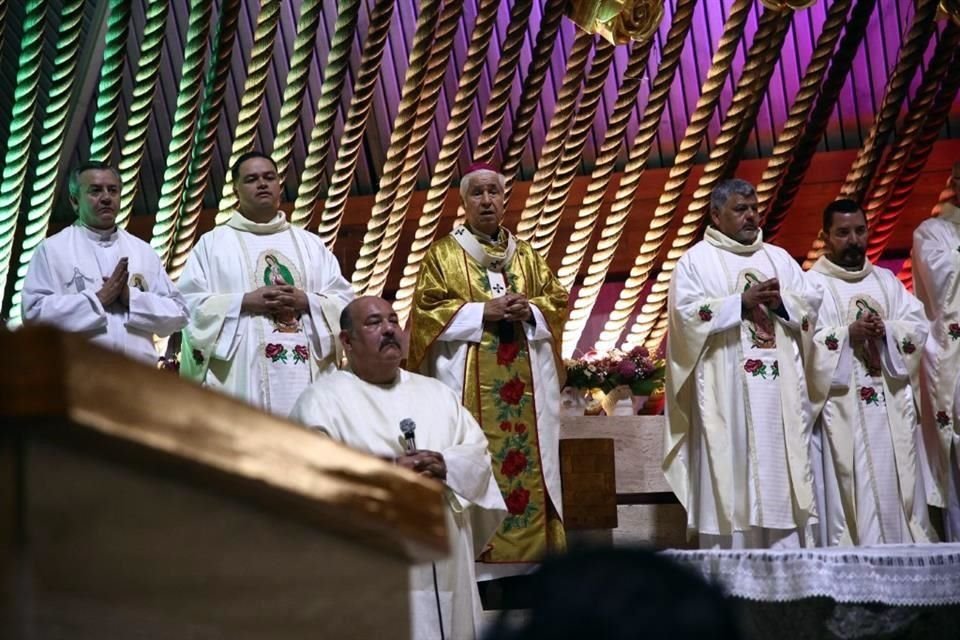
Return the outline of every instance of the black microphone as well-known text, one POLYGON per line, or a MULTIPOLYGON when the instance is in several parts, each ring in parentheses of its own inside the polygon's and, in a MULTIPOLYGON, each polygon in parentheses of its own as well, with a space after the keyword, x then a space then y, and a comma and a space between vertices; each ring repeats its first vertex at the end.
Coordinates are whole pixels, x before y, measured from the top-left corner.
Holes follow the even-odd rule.
POLYGON ((400 429, 403 435, 405 454, 413 454, 417 449, 415 441, 415 432, 416 426, 414 421, 410 418, 403 418, 400 423, 400 429))

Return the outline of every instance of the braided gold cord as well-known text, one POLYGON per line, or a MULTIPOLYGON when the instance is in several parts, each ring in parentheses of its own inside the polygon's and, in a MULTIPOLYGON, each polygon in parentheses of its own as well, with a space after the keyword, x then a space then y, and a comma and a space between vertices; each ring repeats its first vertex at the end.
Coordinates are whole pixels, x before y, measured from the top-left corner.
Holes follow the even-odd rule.
MULTIPOLYGON (((478 162, 492 162, 498 143, 506 111, 512 90, 512 81, 518 66, 528 23, 532 8, 532 0, 519 0, 511 6, 509 25, 499 51, 499 62, 482 121, 481 128, 473 155, 473 159, 478 162)), ((562 10, 564 2, 560 0, 554 0, 548 4, 544 11, 553 11, 562 10)))
MULTIPOLYGON (((708 126, 718 103, 726 79, 730 72, 735 53, 742 36, 752 2, 748 0, 736 0, 729 12, 718 47, 713 57, 712 63, 695 110, 692 114, 659 203, 626 282, 599 338, 597 349, 608 349, 615 346, 638 300, 667 232, 670 220, 674 215, 687 180, 692 169, 695 157, 707 132, 708 126)), ((628 208, 631 202, 620 203, 621 188, 617 197, 619 208, 628 208)))
MULTIPOLYGON (((898 60, 888 81, 881 107, 867 138, 860 150, 841 188, 841 196, 860 202, 864 197, 882 156, 889 137, 894 128, 914 75, 922 60, 929 41, 935 30, 935 19, 938 0, 917 0, 914 18, 901 47, 898 60)), ((804 269, 809 269, 822 253, 823 243, 818 236, 807 255, 803 265, 804 269)))
POLYGON ((129 220, 138 186, 141 162, 146 142, 147 131, 152 117, 153 97, 159 77, 159 68, 166 28, 166 20, 169 6, 167 0, 152 0, 146 9, 146 17, 141 44, 137 71, 134 78, 129 110, 127 116, 127 127, 123 137, 118 168, 124 189, 116 220, 118 227, 125 228, 129 220))
MULTIPOLYGON (((851 4, 851 0, 836 0, 829 9, 816 45, 782 130, 774 146, 757 188, 758 207, 762 214, 766 212, 794 154, 830 63, 834 50, 839 39, 851 4)), ((768 233, 765 228, 764 233, 766 238, 768 233)))
POLYGON ((458 157, 464 142, 465 134, 479 85, 478 81, 484 66, 490 42, 496 22, 499 0, 481 0, 455 97, 424 206, 421 213, 393 305, 401 325, 405 324, 410 310, 413 291, 422 261, 427 249, 434 239, 450 181, 456 168, 458 157))
POLYGON ((196 124, 196 113, 199 106, 206 47, 213 4, 211 0, 195 0, 191 3, 187 31, 187 37, 182 72, 163 182, 153 230, 151 244, 158 254, 162 263, 166 264, 171 250, 188 169, 196 124))
MULTIPOLYGON (((870 231, 866 257, 871 260, 879 259, 895 226, 901 209, 891 201, 894 191, 902 191, 906 178, 912 190, 913 181, 906 176, 907 164, 916 161, 916 152, 923 152, 918 146, 927 127, 940 86, 952 62, 958 43, 956 28, 944 32, 937 45, 914 96, 909 109, 889 151, 883 161, 883 165, 872 183, 870 195, 862 205, 870 231)), ((927 154, 923 154, 924 162, 927 154)))
MULTIPOLYGON (((369 18, 369 25, 358 74, 353 86, 354 91, 341 137, 333 175, 330 181, 322 215, 317 233, 329 248, 333 248, 340 225, 347 197, 349 193, 373 96, 394 9, 394 0, 378 0, 369 18)), ((301 177, 301 184, 296 203, 296 209, 302 211, 307 207, 314 207, 315 194, 319 191, 322 167, 317 165, 315 171, 310 173, 305 169, 301 177)))
MULTIPOLYGON (((262 3, 255 30, 243 93, 238 111, 238 117, 234 133, 231 153, 227 166, 232 168, 242 154, 252 150, 261 114, 264 92, 268 76, 282 3, 273 1, 262 3)), ((230 218, 236 205, 236 197, 233 191, 232 180, 225 180, 216 220, 217 225, 223 224, 230 218)))
MULTIPOLYGON (((278 175, 285 176, 293 150, 294 141, 299 124, 303 101, 306 92, 322 9, 322 0, 306 0, 301 4, 294 45, 290 60, 277 128, 273 144, 272 158, 277 165, 278 175)), ((338 3, 339 14, 352 12, 357 15, 360 4, 359 0, 354 0, 349 4, 342 2, 338 3)), ((336 47, 336 31, 333 46, 336 47)))
POLYGON ((519 106, 513 120, 513 125, 507 149, 499 171, 507 178, 504 196, 504 204, 508 202, 516 172, 521 160, 528 136, 534 120, 546 75, 550 67, 551 53, 558 35, 566 0, 549 0, 544 9, 532 56, 523 85, 519 106))
MULTIPOLYGON (((314 121, 295 205, 291 217, 292 224, 303 227, 308 226, 313 216, 340 102, 348 71, 352 43, 362 3, 358 0, 341 3, 330 47, 324 77, 316 107, 314 121)), ((274 152, 275 157, 282 143, 278 142, 274 152)), ((295 119, 299 116, 292 111, 289 117, 295 119)), ((388 25, 392 14, 388 14, 386 24, 388 25)), ((382 9, 382 4, 377 6, 382 9)), ((327 243, 332 245, 332 240, 327 243)))
MULTIPOLYGON (((554 175, 540 214, 536 219, 537 225, 531 240, 532 247, 544 256, 549 254, 563 214, 570 188, 580 164, 584 145, 593 127, 596 113, 613 59, 615 47, 606 40, 599 40, 591 66, 584 83, 583 94, 578 105, 575 118, 563 146, 561 156, 555 166, 554 175)), ((645 46, 648 53, 652 45, 652 37, 643 44, 637 43, 637 49, 642 50, 645 46)))
POLYGON ((184 188, 185 194, 181 202, 174 242, 167 266, 168 275, 175 281, 179 278, 194 243, 198 224, 203 206, 203 196, 205 191, 227 79, 231 68, 231 54, 236 34, 241 4, 239 0, 224 0, 220 10, 220 16, 211 51, 211 57, 203 87, 203 96, 197 116, 197 125, 191 150, 191 157, 184 188))
POLYGON ((425 79, 440 8, 441 0, 422 0, 400 101, 394 124, 377 195, 352 276, 353 289, 360 295, 365 293, 377 261, 380 244, 384 237, 389 220, 389 206, 398 191, 401 173, 403 169, 421 95, 422 86, 425 79))
MULTIPOLYGON (((406 150, 406 157, 399 180, 398 188, 392 200, 383 201, 389 212, 388 222, 379 246, 375 265, 370 275, 366 290, 368 295, 382 295, 388 277, 409 205, 415 187, 418 172, 428 137, 435 118, 437 105, 452 47, 462 14, 463 0, 450 0, 444 7, 436 31, 435 39, 429 58, 426 77, 422 84, 420 101, 417 106, 415 121, 406 150)), ((375 200, 374 211, 378 207, 375 200)))
POLYGON ((17 219, 20 210, 29 157, 29 150, 35 121, 34 116, 42 55, 46 2, 35 2, 28 5, 23 25, 8 139, 2 170, 2 179, 0 183, 0 291, 6 291, 14 242, 17 219))
MULTIPOLYGON (((576 113, 577 103, 584 77, 584 72, 589 55, 594 46, 595 36, 578 29, 567 61, 564 75, 549 126, 541 149, 536 171, 523 209, 515 231, 518 238, 529 241, 535 233, 543 206, 552 185, 555 172, 576 113)), ((612 57, 612 46, 606 43, 606 47, 612 57)), ((511 175, 507 168, 503 174, 511 175)))
POLYGON ((660 315, 664 313, 667 302, 667 289, 676 262, 697 239, 701 227, 709 212, 710 195, 716 185, 732 171, 738 161, 746 137, 739 134, 750 127, 765 96, 793 15, 792 10, 780 11, 765 9, 761 17, 734 95, 688 210, 683 216, 680 227, 654 284, 627 338, 630 344, 645 344, 648 348, 655 347, 662 335, 652 331, 660 315))
POLYGON ((131 0, 112 0, 109 4, 109 12, 103 61, 100 71, 97 100, 91 139, 89 159, 94 161, 109 162, 114 141, 119 109, 126 49, 129 33, 129 23, 131 11, 131 0))
POLYGON ((84 4, 83 0, 72 0, 62 5, 49 85, 47 89, 48 101, 45 107, 40 138, 41 144, 37 153, 31 196, 25 222, 9 317, 14 324, 20 321, 21 293, 28 266, 36 248, 45 238, 58 187, 56 183, 69 111, 68 107, 75 84, 84 4))
MULTIPOLYGON (((615 254, 631 211, 633 200, 659 127, 692 22, 696 1, 681 1, 676 7, 656 75, 653 80, 645 110, 616 193, 616 197, 601 229, 601 235, 564 328, 562 344, 566 356, 572 355, 590 316, 615 254)), ((582 207, 578 216, 578 226, 574 233, 574 241, 580 244, 579 250, 582 257, 590 238, 620 149, 612 128, 607 134, 582 207)), ((579 271, 579 265, 566 264, 566 258, 560 274, 565 274, 571 284, 579 271)))

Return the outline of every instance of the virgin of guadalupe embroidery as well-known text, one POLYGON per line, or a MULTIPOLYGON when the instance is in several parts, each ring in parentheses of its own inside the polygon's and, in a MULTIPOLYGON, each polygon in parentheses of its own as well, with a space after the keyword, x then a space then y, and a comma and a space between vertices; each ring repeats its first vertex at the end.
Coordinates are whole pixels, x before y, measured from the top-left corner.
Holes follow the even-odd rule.
POLYGON ((142 292, 147 292, 147 287, 146 282, 144 276, 141 274, 133 274, 129 281, 129 286, 137 289, 142 292))
MULTIPOLYGON (((870 339, 865 341, 854 349, 854 355, 864 366, 869 376, 874 377, 880 376, 882 372, 881 365, 881 354, 875 340, 870 339)), ((875 299, 865 295, 852 297, 849 302, 848 317, 852 317, 851 322, 859 320, 865 315, 871 314, 884 318, 883 308, 875 299)))
MULTIPOLYGON (((304 288, 299 284, 302 280, 296 268, 290 260, 279 251, 266 251, 258 258, 256 272, 264 286, 290 286, 304 288)), ((275 332, 286 333, 297 333, 301 331, 301 325, 298 312, 289 312, 272 316, 275 332)))
MULTIPOLYGON (((773 349, 776 345, 775 333, 771 313, 766 307, 758 305, 749 311, 746 323, 752 347, 762 349, 773 349)), ((763 274, 752 270, 744 270, 739 274, 737 287, 739 291, 745 292, 755 285, 759 284, 767 279, 763 274)))

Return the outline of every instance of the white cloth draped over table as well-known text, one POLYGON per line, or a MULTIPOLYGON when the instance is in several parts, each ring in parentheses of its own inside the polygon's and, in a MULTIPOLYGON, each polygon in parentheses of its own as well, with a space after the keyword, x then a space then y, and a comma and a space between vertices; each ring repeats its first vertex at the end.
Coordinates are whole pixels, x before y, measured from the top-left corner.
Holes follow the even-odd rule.
POLYGON ((681 258, 671 281, 666 384, 668 430, 666 434, 664 470, 672 488, 687 511, 687 530, 699 532, 701 546, 741 547, 809 545, 816 516, 809 450, 812 419, 804 382, 801 352, 808 346, 822 292, 807 283, 794 259, 779 247, 763 244, 761 236, 752 245, 739 244, 710 227, 704 238, 681 258), (748 285, 777 276, 785 314, 781 316, 760 308, 761 315, 742 320, 741 295, 748 285))
POLYGON ((912 254, 915 292, 924 305, 927 317, 931 323, 929 336, 924 350, 921 381, 921 409, 924 439, 931 475, 927 490, 930 503, 946 508, 945 526, 947 539, 960 542, 960 459, 957 452, 960 445, 960 378, 960 260, 960 208, 951 203, 944 203, 939 217, 930 218, 921 223, 914 232, 912 254))
POLYGON ((868 263, 856 272, 843 269, 822 256, 807 274, 808 280, 825 291, 814 338, 814 356, 807 361, 808 380, 814 404, 824 407, 818 424, 822 427, 823 473, 820 519, 823 545, 859 545, 935 541, 936 537, 929 522, 921 468, 925 463, 914 397, 915 384, 928 328, 920 301, 910 294, 891 272, 868 263), (847 327, 868 311, 883 318, 886 337, 871 339, 865 346, 853 349, 847 327))
POLYGON ((120 228, 102 232, 77 223, 42 241, 29 264, 23 292, 23 318, 25 324, 49 324, 70 332, 82 334, 92 342, 155 366, 158 358, 153 335, 164 337, 182 328, 187 322, 186 302, 166 273, 155 251, 146 243, 120 228), (124 256, 128 261, 129 306, 115 303, 105 308, 96 295, 124 256))
POLYGON ((339 316, 342 309, 353 297, 352 287, 342 276, 337 261, 317 236, 289 224, 280 211, 271 223, 255 224, 236 212, 226 224, 203 235, 191 253, 178 284, 190 308, 190 323, 184 333, 181 361, 181 374, 214 389, 220 390, 278 415, 286 416, 298 396, 321 372, 334 369, 339 362, 338 348, 339 316), (274 283, 281 273, 287 274, 295 286, 307 294, 309 310, 285 328, 268 316, 240 313, 243 294, 274 283))
MULTIPOLYGON (((435 563, 446 638, 460 639, 478 637, 482 611, 476 581, 474 558, 481 552, 506 513, 506 506, 492 474, 486 439, 482 430, 452 391, 436 380, 401 370, 397 382, 385 385, 368 384, 347 370, 329 374, 303 394, 291 413, 291 418, 309 427, 321 430, 337 441, 381 457, 395 458, 404 454, 399 423, 408 418, 416 422, 415 438, 418 449, 440 452, 446 464, 446 517, 451 549, 450 559, 435 563)), ((421 640, 440 637, 431 564, 411 569, 411 609, 414 639, 421 640)))

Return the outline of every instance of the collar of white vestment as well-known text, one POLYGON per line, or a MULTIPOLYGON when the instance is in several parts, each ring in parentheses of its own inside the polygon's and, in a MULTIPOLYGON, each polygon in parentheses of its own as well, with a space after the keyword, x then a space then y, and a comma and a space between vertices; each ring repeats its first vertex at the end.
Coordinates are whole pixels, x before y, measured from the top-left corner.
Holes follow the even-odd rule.
POLYGON ((276 215, 271 221, 264 223, 255 222, 243 216, 239 211, 235 211, 225 224, 237 230, 253 233, 259 235, 267 235, 286 230, 290 226, 283 211, 278 211, 276 215))
POLYGON ((115 226, 108 230, 97 229, 87 226, 78 220, 75 224, 81 231, 85 237, 93 241, 108 244, 116 240, 118 236, 118 228, 115 226))
POLYGON ((950 202, 946 202, 941 205, 941 210, 938 217, 941 219, 956 225, 960 225, 960 207, 950 202))
POLYGON ((739 254, 748 255, 753 253, 762 248, 763 242, 763 237, 762 230, 758 230, 757 238, 751 244, 743 244, 727 236, 713 226, 707 226, 704 236, 704 240, 717 248, 739 254))
POLYGON ((873 270, 873 266, 870 261, 865 259, 863 267, 855 270, 849 270, 834 263, 825 256, 821 256, 814 264, 811 269, 822 274, 849 282, 856 282, 861 280, 868 275, 873 270))
POLYGON ((516 239, 509 231, 501 227, 498 234, 505 234, 506 240, 505 252, 501 255, 489 253, 473 231, 463 225, 458 225, 451 233, 460 246, 475 260, 490 272, 501 273, 516 252, 516 239))

